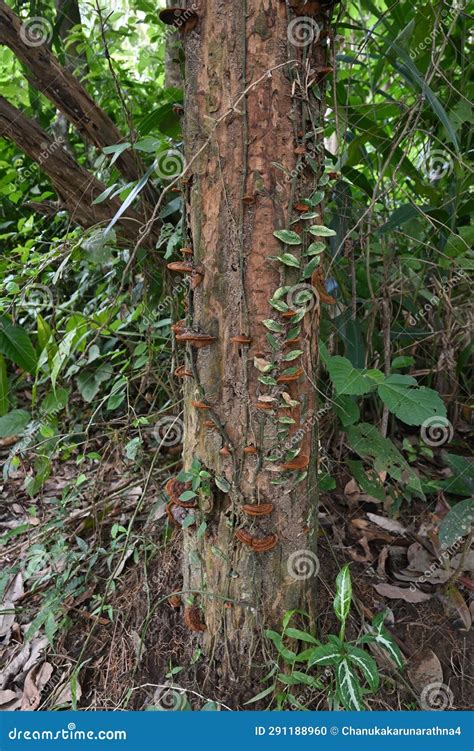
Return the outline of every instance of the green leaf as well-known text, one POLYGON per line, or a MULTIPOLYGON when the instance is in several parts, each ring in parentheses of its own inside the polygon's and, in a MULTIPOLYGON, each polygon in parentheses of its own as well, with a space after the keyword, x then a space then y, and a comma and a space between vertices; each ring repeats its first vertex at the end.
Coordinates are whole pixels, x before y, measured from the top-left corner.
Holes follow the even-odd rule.
POLYGON ((410 376, 398 374, 394 374, 387 377, 383 383, 378 385, 378 394, 387 407, 399 419, 409 425, 421 425, 427 420, 436 416, 446 417, 446 408, 439 394, 434 390, 424 387, 418 387, 416 380, 410 376))
POLYGON ((191 490, 186 490, 179 496, 179 500, 186 502, 195 498, 197 494, 193 491, 191 490))
POLYGON ((0 353, 0 417, 4 415, 8 412, 9 404, 9 382, 7 373, 6 364, 4 357, 0 353))
POLYGON ((337 394, 362 395, 370 392, 377 386, 373 379, 381 371, 371 371, 371 377, 368 376, 369 371, 354 368, 348 359, 338 355, 331 357, 322 343, 320 347, 321 358, 325 364, 337 394))
POLYGON ((307 230, 314 236, 320 237, 321 236, 328 237, 332 236, 336 236, 336 231, 325 226, 321 225, 314 225, 307 230))
POLYGON ((307 278, 311 276, 313 272, 321 263, 321 259, 319 255, 314 256, 305 266, 301 274, 301 278, 307 278))
POLYGON ((350 470, 353 477, 364 492, 371 496, 381 501, 385 501, 386 499, 384 488, 378 476, 372 472, 372 477, 369 477, 365 470, 361 461, 351 460, 347 460, 346 463, 350 470))
POLYGON ((262 691, 260 692, 249 700, 245 702, 244 701, 244 706, 250 704, 254 703, 264 698, 270 694, 275 690, 275 682, 268 687, 262 691))
POLYGON ((271 640, 275 645, 279 654, 288 662, 294 662, 297 656, 296 653, 286 648, 283 644, 281 635, 271 630, 265 630, 265 636, 271 640))
POLYGON ((290 627, 285 630, 285 635, 289 637, 313 644, 319 644, 316 638, 306 632, 290 627))
POLYGON ((443 519, 440 525, 439 533, 439 537, 441 544, 444 548, 450 547, 463 537, 468 534, 474 522, 474 498, 469 498, 459 502, 454 506, 450 510, 443 519))
POLYGON ((215 475, 215 483, 220 490, 225 493, 228 493, 230 489, 230 484, 225 477, 215 475))
POLYGON ((360 410, 355 400, 349 395, 339 394, 334 400, 333 406, 336 413, 341 421, 343 428, 356 423, 360 418, 360 410))
POLYGON ((352 587, 349 564, 346 564, 340 571, 336 579, 336 593, 333 605, 336 615, 339 621, 344 624, 349 613, 352 599, 352 587))
POLYGON ((273 233, 276 238, 280 240, 286 244, 293 245, 298 245, 302 243, 300 236, 295 232, 288 230, 278 230, 273 233))
POLYGON ((35 374, 37 363, 37 355, 29 337, 24 328, 12 324, 6 315, 0 315, 0 352, 15 363, 18 366, 31 374, 35 374))
POLYGON ((277 255, 277 259, 285 265, 298 268, 300 267, 300 263, 298 259, 294 255, 290 253, 285 253, 278 256, 277 255))
POLYGON ((312 256, 322 254, 326 249, 326 244, 322 242, 315 242, 310 244, 304 252, 304 256, 312 256))
POLYGON ((328 644, 304 651, 308 661, 308 667, 312 667, 316 665, 337 665, 341 657, 341 650, 336 647, 332 644, 328 644))
POLYGON ((303 350, 297 349, 289 352, 285 355, 283 356, 282 360, 286 362, 291 361, 299 357, 303 354, 303 350))
POLYGON ((353 711, 361 711, 365 708, 362 699, 362 690, 356 674, 352 667, 349 663, 347 659, 342 659, 336 670, 336 688, 338 696, 346 709, 353 711))
POLYGON ((382 436, 374 425, 367 423, 362 423, 347 427, 348 439, 353 448, 362 458, 370 460, 377 474, 385 471, 398 482, 406 485, 417 493, 420 497, 424 498, 419 478, 400 453, 391 440, 382 436))
POLYGON ((30 413, 25 410, 17 409, 18 410, 13 410, 0 418, 0 438, 5 438, 13 436, 18 436, 23 434, 24 430, 31 419, 30 413))
POLYGON ((377 664, 373 657, 363 650, 348 644, 347 649, 349 662, 359 669, 365 677, 369 686, 372 691, 377 691, 380 683, 380 679, 377 664))
POLYGON ((263 321, 262 319, 262 324, 269 330, 276 333, 283 333, 284 331, 284 326, 278 322, 272 319, 264 319, 263 321))

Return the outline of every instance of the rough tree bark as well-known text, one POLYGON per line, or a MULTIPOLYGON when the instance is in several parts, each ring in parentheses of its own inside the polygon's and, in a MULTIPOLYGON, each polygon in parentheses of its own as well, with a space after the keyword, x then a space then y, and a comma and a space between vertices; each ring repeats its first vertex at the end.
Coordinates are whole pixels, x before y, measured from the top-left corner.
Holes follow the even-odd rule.
POLYGON ((319 304, 302 306, 307 311, 299 324, 278 312, 268 303, 278 288, 286 284, 294 295, 299 271, 270 259, 288 250, 301 257, 302 246, 286 248, 272 234, 287 227, 301 232, 304 226, 322 223, 320 204, 313 221, 290 224, 299 216, 295 206, 314 189, 325 166, 319 131, 324 111, 324 87, 328 50, 328 7, 315 3, 287 3, 282 0, 189 0, 187 8, 196 10, 198 24, 183 34, 186 64, 185 111, 186 183, 189 212, 189 243, 204 274, 203 283, 190 293, 186 327, 212 335, 216 341, 199 349, 187 344, 186 362, 194 377, 185 379, 185 419, 184 468, 189 468, 196 457, 227 492, 213 483, 210 500, 201 494, 196 515, 208 525, 202 537, 192 528, 184 530, 184 590, 188 608, 199 606, 207 630, 203 634, 203 650, 219 669, 222 685, 230 688, 234 699, 250 695, 253 669, 262 662, 263 628, 278 628, 286 610, 304 609, 314 623, 316 612, 316 576, 305 576, 304 566, 315 567, 317 511, 317 433, 315 377, 319 304), (278 385, 262 384, 261 360, 278 363, 272 372, 278 385), (272 504, 272 512, 261 517, 249 515, 243 505, 272 504), (274 319, 280 332, 274 333, 273 350, 263 320, 274 319), (285 381, 284 369, 295 365, 303 371, 296 381, 285 381), (292 449, 300 449, 293 469, 284 467, 292 449), (292 350, 303 350, 297 359, 286 363, 283 357, 292 350), (249 345, 231 342, 240 333, 252 339, 249 345), (287 416, 293 419, 286 437, 280 434, 287 416), (272 546, 276 535, 277 545, 266 552, 257 552, 254 546, 272 546), (207 410, 197 408, 192 402, 205 402, 207 410), (267 460, 281 451, 279 462, 267 460), (307 24, 298 30, 290 21, 307 24), (248 536, 265 542, 251 543, 248 536), (213 420, 215 430, 204 423, 213 420), (306 43, 298 36, 307 32, 306 43))
MULTIPOLYGON (((51 53, 46 44, 28 44, 28 39, 22 28, 22 21, 6 4, 4 0, 0 0, 0 43, 8 46, 20 61, 28 68, 32 75, 31 84, 51 101, 68 119, 86 139, 99 148, 123 142, 123 136, 108 115, 98 106, 71 72, 60 65, 56 57, 51 53)), ((136 153, 126 150, 116 160, 117 167, 128 181, 135 181, 141 178, 145 171, 136 153)), ((155 201, 156 195, 151 185, 147 185, 142 193, 151 203, 155 201)))
MULTIPOLYGON (((61 208, 67 210, 73 222, 87 228, 102 222, 108 223, 121 206, 121 201, 116 198, 93 206, 93 201, 105 190, 105 186, 74 160, 70 153, 63 149, 59 142, 55 141, 32 120, 28 118, 0 95, 0 137, 8 138, 16 144, 18 148, 39 164, 41 168, 48 176, 61 202, 57 210, 61 208)), ((128 209, 125 216, 119 220, 120 233, 132 241, 136 240, 139 229, 145 221, 135 210, 128 209)), ((157 237, 152 230, 151 241, 156 241, 157 237)))

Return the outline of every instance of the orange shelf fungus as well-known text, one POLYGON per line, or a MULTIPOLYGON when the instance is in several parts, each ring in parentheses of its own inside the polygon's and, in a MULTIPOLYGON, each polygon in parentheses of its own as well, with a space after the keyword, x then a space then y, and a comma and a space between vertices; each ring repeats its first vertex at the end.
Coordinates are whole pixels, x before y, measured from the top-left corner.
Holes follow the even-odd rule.
POLYGON ((262 504, 244 504, 242 507, 242 511, 246 514, 250 516, 257 517, 269 515, 273 510, 274 506, 270 503, 264 503, 262 504))
POLYGON ((181 261, 174 261, 167 264, 167 268, 172 271, 184 274, 190 274, 194 271, 194 266, 192 262, 183 260, 181 261))
POLYGON ((192 406, 196 409, 205 411, 210 409, 209 405, 207 404, 203 401, 192 401, 192 406))
POLYGON ((216 337, 190 330, 184 330, 175 336, 177 341, 187 343, 191 346, 195 348, 200 348, 208 346, 216 341, 216 337))
POLYGON ((243 453, 248 455, 257 454, 258 452, 257 448, 254 446, 249 445, 249 446, 244 447, 243 452, 243 453))
POLYGON ((192 256, 194 252, 192 248, 190 247, 182 247, 179 252, 184 255, 191 256, 192 256))
POLYGON ((235 533, 235 537, 243 544, 249 547, 256 552, 266 552, 272 550, 276 545, 278 541, 278 536, 274 534, 263 538, 254 537, 244 530, 239 529, 235 533))
POLYGON ((241 345, 247 345, 251 344, 252 340, 251 338, 246 335, 242 333, 240 334, 230 338, 230 342, 234 344, 241 345))
POLYGON ((178 480, 177 477, 172 477, 167 482, 165 486, 165 490, 172 503, 182 508, 195 508, 197 504, 194 498, 187 501, 180 500, 180 496, 186 491, 191 489, 191 483, 183 483, 178 480))
POLYGON ((222 456, 227 457, 231 455, 231 453, 228 448, 227 446, 223 446, 219 451, 219 454, 222 456))
POLYGON ((277 383, 286 383, 293 382, 299 379, 303 373, 304 372, 302 368, 299 368, 295 373, 288 375, 282 375, 277 377, 277 383))
POLYGON ((203 632, 206 630, 206 626, 201 619, 201 613, 200 609, 196 606, 186 606, 184 610, 184 620, 186 625, 191 631, 198 632, 203 632))
POLYGON ((187 370, 186 369, 184 365, 181 365, 176 368, 174 372, 174 376, 178 378, 193 377, 191 372, 187 370))
POLYGON ((283 470, 299 470, 307 468, 309 464, 309 456, 302 454, 287 462, 280 464, 279 468, 283 470))

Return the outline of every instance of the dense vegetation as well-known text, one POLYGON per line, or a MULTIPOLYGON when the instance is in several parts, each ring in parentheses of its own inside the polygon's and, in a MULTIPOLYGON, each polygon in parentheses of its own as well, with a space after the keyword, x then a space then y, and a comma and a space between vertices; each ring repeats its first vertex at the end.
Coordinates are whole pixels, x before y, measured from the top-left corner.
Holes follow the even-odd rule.
MULTIPOLYGON (((316 635, 305 627, 305 614, 285 613, 280 630, 266 629, 260 684, 253 682, 236 701, 208 676, 198 634, 178 624, 181 533, 166 508, 165 481, 181 470, 182 388, 174 373, 180 362, 171 324, 183 318, 188 285, 165 268, 188 242, 186 208, 178 177, 184 168, 182 128, 183 93, 175 60, 173 87, 165 86, 165 53, 182 61, 179 36, 160 20, 154 5, 144 0, 79 5, 80 15, 66 28, 52 1, 9 5, 26 22, 35 16, 36 32, 63 66, 70 70, 122 135, 116 143, 95 144, 62 114, 0 34, 0 80, 3 100, 34 122, 48 138, 34 160, 13 136, 0 106, 1 282, 0 337, 0 450, 3 462, 0 541, 3 656, 1 695, 14 709, 26 695, 24 667, 32 648, 46 653, 36 706, 215 708, 255 699, 251 707, 361 707, 414 708, 427 701, 422 688, 436 684, 449 707, 466 708, 460 644, 472 625, 469 607, 473 472, 467 443, 472 430, 469 385, 472 245, 470 177, 468 30, 463 3, 356 0, 335 7, 320 151, 304 153, 302 169, 311 169, 322 155, 325 169, 316 192, 307 193, 301 210, 308 224, 274 229, 282 249, 275 262, 300 271, 298 296, 288 302, 289 285, 274 291, 273 311, 313 307, 308 282, 320 268, 318 303, 321 307, 318 383, 320 533, 319 573, 326 591, 316 635), (76 222, 45 167, 61 150, 98 181, 90 202, 91 220, 76 222), (292 251, 315 221, 304 266, 292 251), (405 662, 423 649, 424 681, 413 666, 405 662), (13 674, 7 671, 21 644, 26 657, 13 674), (122 213, 130 207, 136 212, 133 232, 124 225, 122 213), (415 634, 407 625, 419 608, 423 630, 415 634), (436 647, 441 632, 448 646, 433 669, 436 647), (366 649, 379 639, 392 661, 366 649), (357 693, 345 692, 346 668, 357 693), (324 225, 311 218, 322 202, 324 225), (119 159, 131 154, 129 174, 119 159), (348 596, 352 571, 353 607, 348 596), (342 658, 330 657, 336 644, 342 658)), ((225 494, 226 482, 213 477, 196 461, 180 478, 205 496, 214 480, 225 494)), ((274 386, 268 361, 260 360, 261 383, 274 386)), ((179 522, 186 529, 196 521, 192 513, 179 522)), ((270 317, 269 335, 280 332, 270 317)), ((205 521, 195 533, 206 536, 205 521)))

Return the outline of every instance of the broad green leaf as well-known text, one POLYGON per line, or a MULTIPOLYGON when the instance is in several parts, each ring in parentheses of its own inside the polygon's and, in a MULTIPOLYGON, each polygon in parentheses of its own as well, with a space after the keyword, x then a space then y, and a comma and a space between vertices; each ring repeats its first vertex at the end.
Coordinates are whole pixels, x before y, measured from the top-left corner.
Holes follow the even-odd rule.
POLYGON ((344 624, 349 613, 352 599, 352 587, 349 564, 346 564, 339 572, 336 579, 336 593, 333 605, 336 615, 339 621, 344 624))
POLYGON ((336 685, 337 693, 342 703, 346 709, 353 711, 361 711, 365 708, 362 699, 362 690, 355 671, 349 663, 347 659, 342 659, 338 665, 336 671, 336 685))
POLYGON ((469 533, 474 522, 474 498, 469 498, 457 503, 450 510, 443 519, 440 525, 439 534, 441 545, 445 548, 451 547, 460 539, 469 533))
POLYGON ((306 256, 310 256, 319 255, 324 252, 327 248, 325 243, 321 242, 315 242, 310 244, 303 254, 306 256))
POLYGON ((13 410, 0 418, 0 438, 5 438, 13 436, 21 435, 31 419, 30 413, 25 410, 17 409, 18 410, 13 410))
POLYGON ((377 664, 373 657, 363 650, 351 645, 347 645, 348 657, 349 661, 363 673, 372 691, 377 691, 379 687, 380 681, 377 664))
POLYGON ((326 237, 334 236, 336 235, 336 231, 323 225, 314 225, 307 230, 314 236, 321 237, 323 236, 326 237))
POLYGON ((310 634, 301 630, 289 627, 285 631, 285 635, 289 637, 313 644, 317 644, 318 642, 316 638, 310 634))
POLYGON ((405 485, 415 491, 420 497, 424 498, 419 478, 400 453, 391 440, 382 436, 374 425, 367 423, 362 423, 347 427, 347 436, 352 447, 362 458, 370 460, 377 474, 385 471, 398 482, 405 485))
POLYGON ((356 423, 360 418, 360 410, 355 400, 349 395, 337 395, 334 401, 333 406, 336 413, 341 421, 343 428, 356 423))
POLYGON ((303 354, 303 350, 297 349, 289 352, 285 355, 283 356, 282 360, 286 362, 291 361, 299 357, 303 354))
POLYGON ((373 497, 381 501, 385 501, 386 498, 383 486, 378 476, 373 471, 371 478, 366 472, 361 461, 351 460, 346 461, 353 477, 364 492, 373 497))
POLYGON ((220 490, 225 493, 228 493, 230 489, 230 484, 225 477, 216 475, 215 478, 215 483, 220 490))
POLYGON ((300 264, 299 260, 291 253, 285 253, 278 256, 277 257, 280 262, 287 266, 299 268, 300 264))
POLYGON ((332 644, 326 644, 306 651, 305 654, 308 661, 308 667, 312 667, 316 665, 336 665, 341 658, 341 650, 336 647, 332 644))
POLYGON ((434 390, 424 387, 418 387, 416 380, 410 376, 398 374, 394 374, 387 377, 383 383, 378 385, 378 394, 391 412, 395 414, 397 418, 409 425, 422 425, 425 421, 437 416, 446 417, 446 408, 439 394, 434 390))
POLYGON ((263 321, 262 319, 262 324, 269 330, 276 333, 283 333, 284 331, 284 326, 278 322, 272 319, 264 319, 263 321))
POLYGON ((245 702, 244 701, 244 706, 250 704, 254 703, 264 698, 272 693, 275 689, 275 682, 268 687, 262 691, 260 692, 249 700, 245 702))
POLYGON ((331 380, 338 395, 348 394, 349 395, 362 395, 370 392, 377 386, 372 377, 368 377, 368 371, 354 368, 348 359, 338 355, 331 357, 323 343, 320 347, 321 358, 325 364, 330 376, 331 380))
POLYGON ((286 244, 293 245, 298 245, 302 243, 300 236, 295 232, 288 230, 278 230, 273 233, 276 238, 280 240, 286 244))
POLYGON ((321 263, 321 259, 319 255, 314 256, 305 266, 300 276, 304 279, 310 277, 314 271, 321 263))
POLYGON ((19 326, 12 324, 8 317, 4 315, 0 315, 0 352, 18 366, 29 373, 34 374, 36 370, 37 362, 37 355, 26 330, 19 326))

